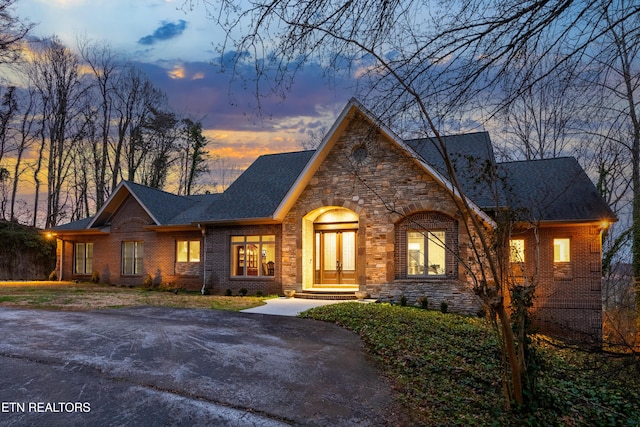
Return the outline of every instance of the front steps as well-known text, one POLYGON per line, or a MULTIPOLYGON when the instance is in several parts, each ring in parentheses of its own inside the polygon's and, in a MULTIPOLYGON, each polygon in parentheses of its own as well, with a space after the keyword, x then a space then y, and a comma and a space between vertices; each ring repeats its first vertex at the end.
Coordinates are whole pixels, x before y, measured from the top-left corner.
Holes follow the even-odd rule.
POLYGON ((335 291, 311 291, 307 290, 305 291, 295 292, 294 298, 309 299, 332 300, 356 300, 357 298, 354 291, 337 292, 335 291))

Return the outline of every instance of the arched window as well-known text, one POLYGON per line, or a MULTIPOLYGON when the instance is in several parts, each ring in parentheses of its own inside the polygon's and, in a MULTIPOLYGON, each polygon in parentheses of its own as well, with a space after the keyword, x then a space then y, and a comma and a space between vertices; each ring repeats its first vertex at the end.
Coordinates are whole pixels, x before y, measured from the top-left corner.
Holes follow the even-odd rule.
POLYGON ((445 278, 450 279, 457 278, 458 274, 457 252, 458 248, 458 225, 456 220, 444 214, 436 212, 421 212, 406 217, 397 223, 395 233, 395 279, 428 279, 445 278))

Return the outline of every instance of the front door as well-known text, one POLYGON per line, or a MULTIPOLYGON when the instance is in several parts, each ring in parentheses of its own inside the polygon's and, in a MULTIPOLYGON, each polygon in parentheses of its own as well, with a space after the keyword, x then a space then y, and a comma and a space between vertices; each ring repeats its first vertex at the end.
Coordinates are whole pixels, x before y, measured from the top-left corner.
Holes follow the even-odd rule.
POLYGON ((315 283, 325 285, 356 284, 356 231, 350 230, 344 230, 340 231, 316 231, 315 236, 315 283))

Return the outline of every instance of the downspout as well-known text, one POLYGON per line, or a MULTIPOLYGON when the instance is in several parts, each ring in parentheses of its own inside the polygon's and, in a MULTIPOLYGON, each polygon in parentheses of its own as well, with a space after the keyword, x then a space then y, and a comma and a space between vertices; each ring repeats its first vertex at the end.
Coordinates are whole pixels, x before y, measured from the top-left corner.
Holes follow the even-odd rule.
POLYGON ((61 243, 60 258, 60 263, 59 270, 58 281, 62 281, 63 272, 64 260, 64 251, 65 249, 64 244, 64 240, 63 239, 59 239, 61 243))
POLYGON ((202 267, 203 283, 201 291, 201 295, 205 295, 206 291, 206 255, 207 251, 206 246, 206 229, 204 226, 203 228, 201 224, 198 224, 198 227, 201 231, 201 233, 203 237, 203 258, 202 267))

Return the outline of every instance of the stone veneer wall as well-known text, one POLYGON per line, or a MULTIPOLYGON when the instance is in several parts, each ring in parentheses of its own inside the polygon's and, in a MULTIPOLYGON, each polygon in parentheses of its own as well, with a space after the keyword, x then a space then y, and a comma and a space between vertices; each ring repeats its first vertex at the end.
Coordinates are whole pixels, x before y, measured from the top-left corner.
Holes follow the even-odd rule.
MULTIPOLYGON (((302 265, 312 260, 303 258, 302 230, 306 227, 308 234, 310 225, 302 218, 322 207, 339 207, 349 209, 359 215, 357 266, 359 288, 375 298, 386 298, 390 295, 404 294, 410 304, 417 303, 418 298, 426 296, 435 303, 446 300, 454 312, 476 313, 482 304, 473 293, 468 277, 461 266, 446 280, 409 280, 397 278, 395 270, 396 236, 396 223, 407 216, 420 212, 440 213, 460 221, 457 210, 449 194, 403 151, 385 137, 372 125, 357 114, 337 141, 283 221, 282 230, 282 284, 284 289, 302 290, 303 278, 302 265), (356 148, 365 146, 369 155, 363 160, 356 160, 352 154, 356 148)), ((458 245, 464 258, 470 240, 465 233, 458 231, 458 245)), ((304 258, 310 257, 306 252, 304 258)))

